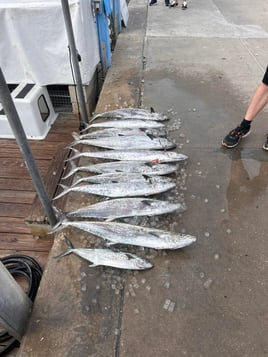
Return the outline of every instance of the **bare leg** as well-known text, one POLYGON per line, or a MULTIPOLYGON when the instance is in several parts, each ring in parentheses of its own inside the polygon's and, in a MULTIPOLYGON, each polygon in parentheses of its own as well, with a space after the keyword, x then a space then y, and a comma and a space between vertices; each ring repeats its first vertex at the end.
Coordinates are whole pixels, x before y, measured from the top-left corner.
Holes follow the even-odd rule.
POLYGON ((262 110, 268 103, 268 85, 261 83, 257 88, 252 98, 248 108, 245 115, 245 119, 249 121, 252 121, 262 110))

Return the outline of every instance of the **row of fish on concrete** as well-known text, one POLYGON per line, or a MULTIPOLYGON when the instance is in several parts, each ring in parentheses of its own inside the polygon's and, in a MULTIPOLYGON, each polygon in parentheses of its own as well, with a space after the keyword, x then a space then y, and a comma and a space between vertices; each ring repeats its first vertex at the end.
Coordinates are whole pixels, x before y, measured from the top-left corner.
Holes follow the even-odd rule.
MULTIPOLYGON (((176 186, 175 181, 165 175, 178 171, 178 162, 187 160, 187 156, 170 150, 177 146, 167 138, 167 131, 163 121, 169 119, 165 115, 144 109, 126 108, 95 115, 81 134, 73 133, 74 141, 70 144, 73 154, 69 159, 72 169, 62 178, 65 179, 81 171, 90 173, 90 176, 80 178, 69 187, 61 184, 63 191, 53 199, 55 200, 72 192, 102 196, 110 199, 68 212, 58 212, 60 217, 59 222, 50 232, 54 233, 67 227, 75 228, 102 238, 106 241, 107 246, 122 244, 157 249, 178 249, 189 245, 196 241, 195 237, 190 235, 174 233, 164 230, 117 222, 113 220, 126 217, 149 216, 159 215, 177 211, 182 212, 185 208, 180 204, 146 197, 168 191, 176 186), (81 158, 94 158, 108 160, 100 163, 76 166, 73 160, 81 158), (93 146, 102 150, 86 151, 88 146, 93 146), (79 151, 74 147, 82 144, 83 150, 79 151), (96 122, 97 118, 103 121, 96 122), (95 219, 94 221, 85 218, 95 219)), ((57 258, 73 253, 91 262, 92 266, 105 265, 123 269, 147 269, 153 267, 152 263, 133 254, 109 249, 74 248, 69 239, 65 237, 68 250, 60 254, 57 258)))

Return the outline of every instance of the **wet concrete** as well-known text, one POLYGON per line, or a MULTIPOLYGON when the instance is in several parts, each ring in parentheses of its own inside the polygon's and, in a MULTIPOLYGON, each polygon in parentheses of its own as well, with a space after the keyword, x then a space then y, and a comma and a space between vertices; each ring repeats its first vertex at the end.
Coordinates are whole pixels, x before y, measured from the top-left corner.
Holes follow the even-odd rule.
MULTIPOLYGON (((254 146, 257 136, 248 140, 239 148, 233 151, 222 149, 219 144, 228 127, 227 123, 233 125, 230 119, 240 121, 241 114, 229 83, 224 82, 215 72, 215 80, 210 82, 207 77, 190 78, 166 74, 163 78, 154 71, 146 74, 144 102, 159 105, 154 99, 161 97, 161 110, 172 108, 171 126, 179 117, 180 129, 170 133, 182 147, 181 151, 190 157, 185 171, 187 175, 184 197, 188 209, 176 221, 176 230, 185 231, 198 237, 197 243, 182 253, 168 253, 166 260, 158 261, 153 273, 155 278, 161 285, 158 276, 164 274, 156 270, 163 269, 168 278, 171 287, 167 290, 159 284, 155 292, 157 296, 152 304, 157 309, 152 311, 147 305, 141 312, 146 314, 145 321, 151 317, 151 326, 154 326, 154 332, 147 330, 148 324, 139 324, 139 337, 151 342, 149 356, 160 355, 175 356, 179 355, 196 356, 261 356, 267 353, 266 337, 261 331, 267 327, 267 319, 260 316, 267 316, 267 309, 265 299, 267 288, 266 255, 262 249, 267 245, 266 238, 265 213, 267 209, 267 172, 268 168, 266 152, 254 146), (175 311, 171 315, 160 309, 161 304, 168 298, 176 303, 175 311), (156 311, 161 313, 158 317, 159 324, 154 323, 156 311)), ((137 351, 128 350, 125 356, 137 355, 137 351)), ((257 138, 261 146, 263 134, 257 138)))
MULTIPOLYGON (((141 272, 125 272, 100 267, 92 269, 84 262, 73 256, 51 261, 45 273, 45 278, 33 315, 22 356, 86 356, 117 357, 142 356, 241 357, 264 356, 268 354, 266 331, 268 326, 267 291, 267 239, 266 235, 267 189, 267 154, 261 148, 266 130, 267 110, 261 114, 253 127, 252 134, 233 150, 221 148, 221 141, 224 135, 241 121, 252 93, 261 79, 268 57, 268 32, 264 14, 268 15, 268 5, 260 0, 251 5, 251 1, 247 0, 239 7, 231 1, 190 1, 187 11, 166 8, 163 1, 150 8, 144 0, 129 2, 132 13, 139 14, 119 40, 118 49, 125 49, 115 53, 113 66, 110 70, 97 108, 98 112, 122 106, 139 105, 169 114, 170 120, 167 124, 169 135, 177 142, 177 150, 189 156, 187 165, 181 165, 176 177, 177 187, 159 197, 188 205, 185 212, 162 217, 126 220, 126 222, 156 227, 195 235, 198 241, 187 248, 175 251, 157 251, 141 248, 119 247, 150 260, 154 265, 153 269, 141 272), (126 51, 127 44, 134 44, 126 51)), ((102 245, 104 241, 68 230, 66 233, 76 246, 102 245)), ((57 235, 51 255, 59 254, 65 247, 61 235, 57 235)), ((70 195, 69 207, 77 202, 70 195)))

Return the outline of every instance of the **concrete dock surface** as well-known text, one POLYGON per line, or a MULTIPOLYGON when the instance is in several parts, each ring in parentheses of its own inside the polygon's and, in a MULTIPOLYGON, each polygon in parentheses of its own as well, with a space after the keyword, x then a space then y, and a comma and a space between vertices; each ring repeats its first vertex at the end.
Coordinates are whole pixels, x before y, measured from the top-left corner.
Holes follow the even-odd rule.
MULTIPOLYGON (((129 23, 119 36, 113 56, 113 63, 107 74, 96 112, 102 112, 122 107, 153 107, 156 111, 168 114, 170 119, 166 125, 170 136, 177 144, 176 151, 189 156, 187 164, 181 164, 176 179, 177 188, 156 197, 183 203, 188 207, 185 212, 143 219, 133 218, 136 224, 156 227, 176 232, 194 235, 198 240, 189 247, 172 251, 159 251, 134 247, 122 247, 124 251, 132 252, 151 261, 155 267, 149 270, 134 272, 102 267, 90 268, 89 263, 71 254, 58 260, 52 258, 66 249, 63 237, 65 233, 77 248, 100 245, 102 241, 77 230, 65 230, 57 234, 41 284, 26 334, 19 355, 23 357, 73 356, 108 357, 260 357, 268 355, 268 307, 267 303, 268 283, 267 192, 268 154, 261 149, 268 127, 268 111, 264 110, 252 126, 252 133, 233 150, 221 148, 222 138, 241 122, 252 94, 261 80, 268 61, 268 2, 260 0, 189 0, 187 10, 183 11, 180 6, 172 8, 166 7, 164 0, 158 0, 156 5, 148 6, 147 0, 131 0, 129 4, 129 23)), ((68 201, 68 210, 76 205, 78 198, 73 193, 68 201)), ((79 200, 87 200, 80 195, 79 200)))

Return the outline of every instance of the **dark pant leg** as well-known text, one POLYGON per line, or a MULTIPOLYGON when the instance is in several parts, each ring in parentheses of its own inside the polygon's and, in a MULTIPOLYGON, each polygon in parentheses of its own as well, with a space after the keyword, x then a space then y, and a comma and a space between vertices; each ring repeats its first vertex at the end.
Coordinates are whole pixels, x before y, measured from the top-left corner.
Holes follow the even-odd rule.
POLYGON ((263 78, 263 81, 262 82, 267 85, 268 85, 268 65, 267 68, 263 78))

